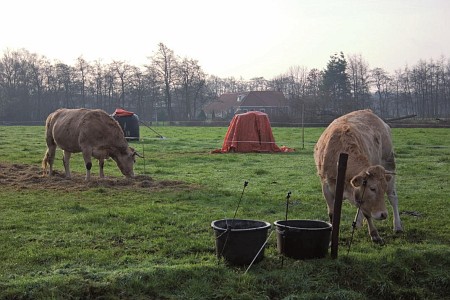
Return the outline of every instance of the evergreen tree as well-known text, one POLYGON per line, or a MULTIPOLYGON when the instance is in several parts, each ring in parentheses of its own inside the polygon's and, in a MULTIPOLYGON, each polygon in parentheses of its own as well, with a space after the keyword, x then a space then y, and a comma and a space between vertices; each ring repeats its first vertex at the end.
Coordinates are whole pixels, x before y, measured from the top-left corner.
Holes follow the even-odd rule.
POLYGON ((351 103, 351 86, 349 77, 346 71, 347 67, 347 62, 342 51, 340 54, 335 53, 335 54, 331 56, 326 68, 323 73, 323 80, 321 88, 321 93, 332 112, 338 115, 341 115, 352 110, 351 103))

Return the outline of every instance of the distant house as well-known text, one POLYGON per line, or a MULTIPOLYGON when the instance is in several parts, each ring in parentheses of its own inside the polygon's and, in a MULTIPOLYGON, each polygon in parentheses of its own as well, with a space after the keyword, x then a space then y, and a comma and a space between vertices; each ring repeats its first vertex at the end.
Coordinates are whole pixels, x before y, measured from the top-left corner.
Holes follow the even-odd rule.
POLYGON ((274 91, 249 91, 251 92, 237 93, 230 93, 222 94, 216 101, 211 103, 204 107, 204 110, 208 119, 215 118, 230 119, 237 113, 244 113, 250 111, 258 111, 266 113, 271 120, 281 119, 288 115, 288 102, 283 93, 274 91))

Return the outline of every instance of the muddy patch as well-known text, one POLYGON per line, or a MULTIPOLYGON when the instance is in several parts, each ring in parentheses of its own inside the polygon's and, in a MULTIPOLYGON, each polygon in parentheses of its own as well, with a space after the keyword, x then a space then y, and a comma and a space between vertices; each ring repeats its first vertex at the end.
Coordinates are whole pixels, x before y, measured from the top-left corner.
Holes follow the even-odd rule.
POLYGON ((91 180, 88 182, 85 181, 85 174, 81 174, 72 172, 72 178, 66 179, 64 172, 55 171, 53 176, 43 175, 40 167, 33 165, 0 163, 0 186, 6 186, 18 189, 24 189, 74 191, 86 190, 94 188, 121 189, 142 189, 149 190, 165 189, 169 188, 174 189, 180 189, 189 188, 187 183, 180 181, 168 181, 170 180, 157 181, 146 175, 138 175, 132 179, 128 179, 124 177, 111 177, 101 178, 91 175, 91 180))

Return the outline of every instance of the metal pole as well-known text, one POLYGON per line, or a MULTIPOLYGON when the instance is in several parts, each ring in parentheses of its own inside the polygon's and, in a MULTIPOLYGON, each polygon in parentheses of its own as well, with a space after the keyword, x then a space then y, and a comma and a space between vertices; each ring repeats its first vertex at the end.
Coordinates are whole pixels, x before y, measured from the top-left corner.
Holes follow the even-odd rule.
POLYGON ((338 168, 338 172, 336 184, 335 197, 333 213, 332 225, 331 246, 331 258, 336 259, 338 255, 339 226, 340 224, 341 212, 343 196, 345 180, 345 175, 347 166, 348 154, 342 152, 339 157, 338 168))
POLYGON ((142 154, 144 158, 143 161, 144 159, 144 167, 143 165, 144 169, 144 175, 146 174, 146 170, 145 155, 145 150, 144 139, 142 139, 142 148, 143 154, 142 154))
POLYGON ((306 148, 305 147, 304 136, 304 103, 302 103, 302 117, 301 115, 302 123, 302 149, 306 148))

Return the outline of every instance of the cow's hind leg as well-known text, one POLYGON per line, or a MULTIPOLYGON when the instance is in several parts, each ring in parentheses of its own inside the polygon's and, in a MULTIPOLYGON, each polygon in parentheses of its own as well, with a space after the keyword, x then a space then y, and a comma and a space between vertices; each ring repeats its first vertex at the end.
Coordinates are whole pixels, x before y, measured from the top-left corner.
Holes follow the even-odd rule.
POLYGON ((43 174, 45 175, 47 168, 48 165, 49 167, 49 175, 53 175, 53 165, 57 146, 53 139, 51 137, 47 137, 46 141, 47 145, 47 149, 43 159, 42 162, 43 174))
MULTIPOLYGON (((386 193, 393 209, 393 224, 394 232, 401 232, 403 231, 398 208, 398 198, 396 190, 395 179, 394 174, 388 182, 388 185, 386 193)), ((396 166, 395 163, 394 153, 392 151, 386 160, 385 159, 384 165, 385 169, 390 172, 395 173, 396 166)))
POLYGON ((62 151, 64 152, 63 159, 63 163, 65 170, 65 174, 66 178, 71 178, 70 165, 70 161, 71 153, 67 151, 62 151))
POLYGON ((327 183, 323 182, 322 185, 322 191, 326 201, 327 202, 328 214, 330 222, 331 223, 332 223, 334 211, 334 195, 331 191, 329 186, 327 183))
POLYGON ((42 162, 43 173, 44 175, 46 174, 47 166, 49 167, 49 173, 48 173, 50 176, 53 175, 53 165, 55 157, 56 148, 56 144, 50 144, 47 149, 42 162))
POLYGON ((393 177, 388 184, 387 195, 391 205, 393 209, 393 222, 394 232, 398 233, 403 231, 399 213, 398 206, 398 198, 395 186, 395 181, 394 177, 393 177))

